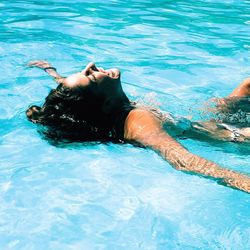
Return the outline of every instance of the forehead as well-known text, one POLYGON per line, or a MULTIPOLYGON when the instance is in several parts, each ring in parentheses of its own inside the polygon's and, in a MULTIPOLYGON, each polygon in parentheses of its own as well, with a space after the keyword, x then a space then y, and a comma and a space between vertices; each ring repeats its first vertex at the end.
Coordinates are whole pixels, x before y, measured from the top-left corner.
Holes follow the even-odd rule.
POLYGON ((90 78, 80 73, 79 73, 72 75, 66 78, 63 84, 65 87, 72 88, 81 86, 84 87, 90 85, 91 81, 90 78))

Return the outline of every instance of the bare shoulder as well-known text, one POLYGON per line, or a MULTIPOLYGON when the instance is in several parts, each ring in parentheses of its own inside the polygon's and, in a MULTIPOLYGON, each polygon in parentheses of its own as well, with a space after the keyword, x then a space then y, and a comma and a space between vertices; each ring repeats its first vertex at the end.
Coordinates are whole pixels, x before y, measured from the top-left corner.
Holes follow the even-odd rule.
POLYGON ((124 129, 125 133, 124 135, 126 139, 131 140, 137 140, 140 138, 150 134, 151 135, 154 133, 158 133, 163 130, 162 129, 162 124, 160 120, 154 114, 147 110, 141 109, 138 108, 131 111, 126 119, 124 129))

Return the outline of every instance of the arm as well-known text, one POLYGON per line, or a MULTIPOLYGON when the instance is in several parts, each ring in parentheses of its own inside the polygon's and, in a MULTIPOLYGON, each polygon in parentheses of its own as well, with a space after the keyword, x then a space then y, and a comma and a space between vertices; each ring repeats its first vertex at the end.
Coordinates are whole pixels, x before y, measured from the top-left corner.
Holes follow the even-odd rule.
POLYGON ((46 61, 32 61, 28 63, 28 66, 31 67, 37 67, 44 70, 47 73, 52 77, 53 77, 56 82, 57 83, 59 84, 64 83, 65 77, 63 77, 59 74, 57 73, 56 68, 54 68, 51 64, 46 61))
POLYGON ((223 183, 234 188, 250 193, 250 178, 242 174, 221 167, 214 163, 196 155, 191 153, 179 143, 166 133, 162 128, 160 121, 152 114, 149 111, 136 109, 129 113, 125 125, 125 139, 136 141, 155 150, 161 154, 164 159, 165 159, 175 168, 182 171, 196 173, 204 176, 222 180, 223 183))

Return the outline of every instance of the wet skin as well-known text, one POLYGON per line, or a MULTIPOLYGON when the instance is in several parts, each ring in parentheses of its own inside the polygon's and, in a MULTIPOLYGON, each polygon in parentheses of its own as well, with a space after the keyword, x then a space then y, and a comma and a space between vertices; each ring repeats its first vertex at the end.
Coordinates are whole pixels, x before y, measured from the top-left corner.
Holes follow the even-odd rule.
MULTIPOLYGON (((125 122, 124 129, 124 138, 129 142, 135 141, 160 153, 175 169, 187 172, 195 173, 207 177, 211 177, 219 181, 225 185, 250 193, 250 178, 243 174, 221 167, 215 163, 191 153, 178 142, 174 139, 163 129, 161 120, 157 118, 154 114, 147 110, 136 108, 129 113, 125 122)), ((57 82, 71 88, 78 86, 86 87, 94 85, 94 89, 100 89, 107 93, 111 92, 116 93, 113 89, 120 88, 120 71, 116 69, 105 70, 101 68, 97 68, 94 63, 89 63, 83 71, 72 75, 66 78, 62 77, 52 68, 50 64, 44 61, 36 61, 30 63, 30 66, 44 69, 48 74, 55 78, 57 82), (104 78, 119 79, 116 84, 105 85, 104 78)), ((243 84, 244 85, 234 93, 241 95, 247 94, 244 90, 247 84, 250 86, 250 82, 243 84)))
POLYGON ((84 87, 89 85, 92 83, 101 84, 104 79, 104 78, 108 77, 112 79, 118 79, 120 76, 120 71, 116 68, 105 70, 102 68, 97 68, 94 63, 89 63, 85 68, 84 70, 78 73, 72 75, 66 78, 65 77, 64 84, 65 86, 70 87, 80 86, 84 87))

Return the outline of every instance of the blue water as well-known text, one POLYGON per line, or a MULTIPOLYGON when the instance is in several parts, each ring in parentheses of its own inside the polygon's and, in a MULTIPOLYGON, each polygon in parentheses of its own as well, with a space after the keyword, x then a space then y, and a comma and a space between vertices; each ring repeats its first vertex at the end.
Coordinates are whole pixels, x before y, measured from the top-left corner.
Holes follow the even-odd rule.
MULTIPOLYGON (((104 68, 117 67, 121 68, 124 87, 130 98, 154 105, 174 114, 195 119, 204 119, 204 103, 212 97, 221 97, 229 94, 242 79, 250 76, 250 1, 216 0, 179 1, 119 0, 106 1, 86 0, 48 0, 44 1, 24 0, 0 1, 0 124, 0 249, 53 249, 77 249, 81 250, 103 249, 107 250, 118 249, 153 249, 250 249, 249 195, 245 193, 222 186, 211 180, 179 172, 173 169, 153 151, 128 145, 110 144, 75 144, 54 146, 42 138, 35 126, 26 120, 24 112, 29 104, 41 104, 47 92, 56 85, 45 73, 36 69, 29 69, 25 66, 28 61, 36 59, 47 59, 64 75, 79 71, 91 60, 104 68)), ((250 174, 249 145, 187 139, 181 141, 190 151, 231 169, 250 174)))

